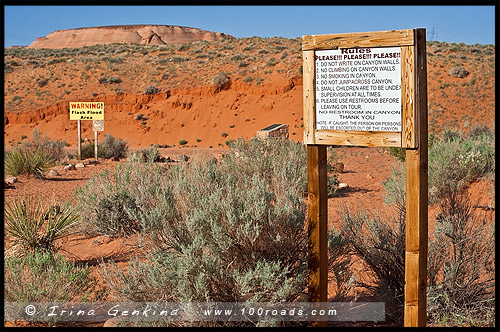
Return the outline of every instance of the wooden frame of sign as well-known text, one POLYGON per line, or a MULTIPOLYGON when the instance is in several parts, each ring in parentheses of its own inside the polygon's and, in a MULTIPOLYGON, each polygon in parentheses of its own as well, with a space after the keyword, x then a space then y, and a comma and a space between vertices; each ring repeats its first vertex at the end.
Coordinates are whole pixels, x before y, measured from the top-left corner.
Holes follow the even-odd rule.
POLYGON ((326 146, 333 145, 380 147, 406 147, 406 233, 404 326, 426 326, 427 232, 427 194, 428 188, 427 159, 427 79, 426 56, 426 29, 410 29, 386 31, 303 36, 302 40, 303 62, 303 94, 304 142, 307 146, 308 184, 308 236, 309 271, 308 282, 309 302, 327 302, 327 189, 326 146), (388 82, 394 85, 394 78, 377 80, 378 71, 390 71, 395 69, 401 75, 400 98, 382 98, 389 88, 382 86, 388 82), (363 115, 392 114, 390 119, 383 118, 377 122, 361 121, 363 115), (316 70, 317 59, 329 61, 325 66, 338 67, 338 71, 316 70), (370 73, 369 67, 361 68, 363 63, 367 66, 375 64, 391 64, 391 68, 382 66, 370 73), (370 101, 381 105, 373 110, 372 105, 366 105, 370 101), (364 88, 352 82, 368 82, 364 88), (393 53, 379 53, 385 47, 393 53), (379 82, 380 90, 375 86, 371 86, 372 82, 379 82), (322 89, 330 92, 318 96, 322 89), (380 126, 381 122, 394 125, 380 126), (316 75, 326 79, 320 82, 316 75), (383 61, 390 57, 395 61, 383 61), (389 106, 385 101, 393 101, 389 106), (328 54, 321 57, 316 54, 328 54), (361 89, 362 93, 353 93, 361 89), (345 88, 350 83, 351 88, 345 88), (318 105, 323 109, 317 110, 318 105))

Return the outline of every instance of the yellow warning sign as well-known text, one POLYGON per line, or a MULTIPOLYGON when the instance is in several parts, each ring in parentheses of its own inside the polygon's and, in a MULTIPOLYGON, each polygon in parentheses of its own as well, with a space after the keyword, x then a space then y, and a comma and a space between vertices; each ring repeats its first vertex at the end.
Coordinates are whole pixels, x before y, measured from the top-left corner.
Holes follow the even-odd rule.
POLYGON ((104 120, 104 102, 70 102, 70 120, 104 120))

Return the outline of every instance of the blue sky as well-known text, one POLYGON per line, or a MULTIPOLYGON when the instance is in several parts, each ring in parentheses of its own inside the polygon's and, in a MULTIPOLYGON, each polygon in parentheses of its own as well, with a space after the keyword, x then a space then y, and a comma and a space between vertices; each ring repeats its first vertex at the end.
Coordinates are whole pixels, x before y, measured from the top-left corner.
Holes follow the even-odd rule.
POLYGON ((427 40, 472 44, 495 44, 495 6, 4 6, 4 48, 15 45, 27 46, 38 37, 42 37, 54 31, 76 28, 109 25, 150 24, 179 25, 226 33, 238 38, 255 36, 296 38, 303 35, 392 30, 419 28, 427 28, 427 40))

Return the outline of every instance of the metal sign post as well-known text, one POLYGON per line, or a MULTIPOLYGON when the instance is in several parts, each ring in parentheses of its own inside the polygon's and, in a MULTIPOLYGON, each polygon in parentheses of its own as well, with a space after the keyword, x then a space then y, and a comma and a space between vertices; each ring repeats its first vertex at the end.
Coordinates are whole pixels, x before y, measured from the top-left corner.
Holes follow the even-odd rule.
POLYGON ((94 138, 95 146, 95 159, 97 162, 98 158, 98 132, 100 131, 104 131, 104 120, 93 120, 93 127, 95 139, 94 138))
POLYGON ((77 143, 78 149, 78 160, 81 160, 81 120, 78 120, 78 130, 77 128, 78 134, 78 145, 77 143))

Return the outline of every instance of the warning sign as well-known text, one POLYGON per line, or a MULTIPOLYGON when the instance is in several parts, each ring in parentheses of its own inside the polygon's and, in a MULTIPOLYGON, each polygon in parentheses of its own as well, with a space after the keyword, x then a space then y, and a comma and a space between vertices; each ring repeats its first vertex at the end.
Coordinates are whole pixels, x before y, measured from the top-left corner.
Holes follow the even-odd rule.
POLYGON ((70 102, 70 120, 104 120, 104 102, 70 102))
POLYGON ((321 130, 388 131, 398 132, 402 129, 401 120, 401 47, 380 47, 378 48, 360 48, 329 50, 317 50, 315 54, 316 80, 316 129, 321 130))

